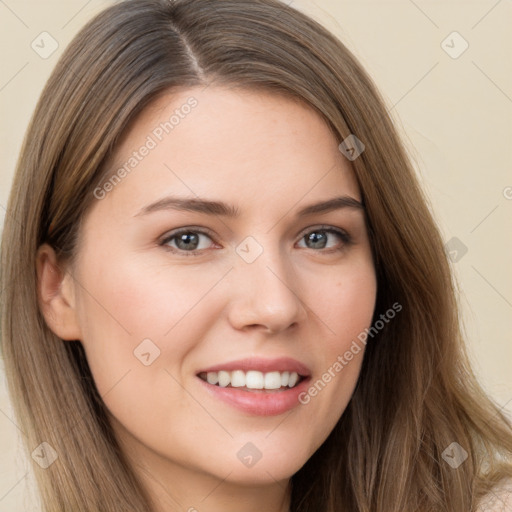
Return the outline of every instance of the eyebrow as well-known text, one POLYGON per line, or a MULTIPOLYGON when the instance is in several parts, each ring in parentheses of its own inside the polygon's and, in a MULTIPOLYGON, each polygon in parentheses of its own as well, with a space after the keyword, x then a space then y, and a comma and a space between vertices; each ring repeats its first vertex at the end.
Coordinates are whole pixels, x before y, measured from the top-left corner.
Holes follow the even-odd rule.
MULTIPOLYGON (((237 207, 218 201, 195 198, 182 198, 174 196, 169 196, 161 199, 142 208, 134 217, 146 215, 157 211, 174 210, 195 212, 204 214, 234 218, 239 217, 240 213, 237 207)), ((344 195, 309 205, 298 211, 296 215, 298 218, 320 213, 324 213, 345 208, 359 209, 363 211, 364 207, 362 202, 350 196, 344 195)))

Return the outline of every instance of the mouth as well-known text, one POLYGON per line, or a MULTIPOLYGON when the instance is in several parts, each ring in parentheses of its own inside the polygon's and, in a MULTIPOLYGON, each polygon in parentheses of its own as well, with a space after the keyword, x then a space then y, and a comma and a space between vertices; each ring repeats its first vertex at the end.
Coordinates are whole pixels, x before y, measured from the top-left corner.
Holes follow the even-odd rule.
POLYGON ((311 378, 310 370, 303 364, 293 359, 285 357, 276 359, 249 358, 216 365, 208 368, 201 369, 196 375, 204 392, 214 400, 219 400, 245 414, 256 416, 274 416, 290 411, 302 403, 298 399, 305 391, 311 378))
POLYGON ((307 376, 301 375, 297 372, 283 371, 285 372, 273 371, 264 373, 264 372, 253 370, 246 371, 238 369, 239 370, 225 371, 227 370, 203 372, 199 373, 198 377, 209 384, 223 388, 236 388, 244 391, 253 392, 276 392, 285 391, 294 388, 300 384, 307 376))

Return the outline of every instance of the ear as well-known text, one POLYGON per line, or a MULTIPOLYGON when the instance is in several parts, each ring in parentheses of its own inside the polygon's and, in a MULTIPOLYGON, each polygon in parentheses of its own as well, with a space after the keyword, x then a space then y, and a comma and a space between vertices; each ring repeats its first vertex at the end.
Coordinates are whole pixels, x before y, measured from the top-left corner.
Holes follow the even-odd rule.
POLYGON ((75 303, 75 283, 72 275, 60 266, 53 248, 47 244, 43 244, 38 249, 36 256, 38 299, 39 306, 49 328, 63 340, 81 340, 81 335, 75 303))

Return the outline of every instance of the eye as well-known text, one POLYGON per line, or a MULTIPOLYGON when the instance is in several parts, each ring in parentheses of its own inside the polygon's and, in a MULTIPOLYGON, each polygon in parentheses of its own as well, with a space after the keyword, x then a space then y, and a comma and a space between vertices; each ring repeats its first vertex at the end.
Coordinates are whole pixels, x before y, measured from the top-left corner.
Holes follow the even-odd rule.
MULTIPOLYGON (((208 232, 191 227, 171 232, 159 243, 167 250, 185 256, 199 256, 214 243, 212 236, 208 232)), ((343 250, 352 240, 349 234, 342 230, 327 226, 321 226, 308 231, 301 237, 300 242, 305 241, 306 245, 304 248, 318 250, 329 253, 343 250)))
MULTIPOLYGON (((342 250, 345 246, 351 243, 351 238, 349 234, 342 230, 322 226, 309 231, 301 237, 301 241, 305 240, 306 248, 315 249, 330 249, 334 251, 342 250), (338 242, 337 246, 335 241, 329 245, 329 239, 335 239, 338 238, 338 242), (340 239, 342 243, 339 243, 340 239)), ((333 251, 325 251, 329 253, 333 251)))
POLYGON ((181 252, 188 256, 198 255, 197 252, 208 248, 208 242, 204 242, 204 238, 213 241, 211 237, 206 232, 194 229, 188 228, 171 233, 161 241, 160 245, 174 252, 181 252))

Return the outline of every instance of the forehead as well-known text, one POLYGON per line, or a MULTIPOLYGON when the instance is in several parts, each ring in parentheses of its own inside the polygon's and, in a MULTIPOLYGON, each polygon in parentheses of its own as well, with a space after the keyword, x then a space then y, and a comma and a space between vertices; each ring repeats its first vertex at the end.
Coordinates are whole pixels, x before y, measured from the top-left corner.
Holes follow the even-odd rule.
POLYGON ((311 107, 289 97, 264 91, 207 86, 174 91, 159 98, 143 111, 119 145, 109 168, 109 175, 120 177, 105 198, 119 209, 135 212, 149 202, 166 193, 185 195, 191 197, 215 197, 239 206, 241 210, 254 209, 278 210, 301 201, 309 202, 343 193, 360 199, 359 190, 350 164, 338 149, 337 141, 324 119, 311 107))

